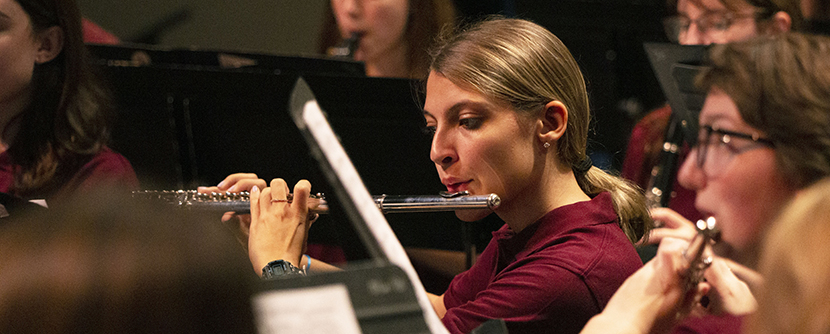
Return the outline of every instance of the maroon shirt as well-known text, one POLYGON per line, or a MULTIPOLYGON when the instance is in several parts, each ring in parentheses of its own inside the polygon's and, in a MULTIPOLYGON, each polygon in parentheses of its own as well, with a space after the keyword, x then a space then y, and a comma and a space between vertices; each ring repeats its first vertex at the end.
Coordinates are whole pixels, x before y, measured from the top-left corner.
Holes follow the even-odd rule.
POLYGON ((112 45, 119 44, 120 42, 119 38, 101 27, 95 23, 85 18, 82 18, 82 26, 83 40, 85 43, 106 44, 112 45))
POLYGON ((448 310, 442 321, 451 333, 468 333, 488 319, 505 319, 511 333, 578 333, 592 316, 599 313, 626 278, 642 266, 640 258, 620 227, 609 193, 601 193, 591 200, 560 207, 548 213, 535 223, 515 235, 507 225, 493 233, 493 238, 472 268, 454 278, 444 296, 444 304, 448 310))
POLYGON ((722 315, 707 315, 700 317, 689 316, 673 329, 671 333, 678 334, 740 334, 742 331, 742 323, 743 317, 726 314, 722 315))
MULTIPOLYGON (((72 178, 67 182, 55 193, 47 199, 47 205, 50 200, 58 200, 70 197, 77 192, 85 192, 101 186, 115 187, 130 190, 137 189, 139 184, 135 173, 127 159, 121 155, 105 147, 78 170, 72 178)), ((12 164, 11 158, 6 151, 0 154, 0 192, 16 195, 14 189, 14 170, 18 167, 12 164)))

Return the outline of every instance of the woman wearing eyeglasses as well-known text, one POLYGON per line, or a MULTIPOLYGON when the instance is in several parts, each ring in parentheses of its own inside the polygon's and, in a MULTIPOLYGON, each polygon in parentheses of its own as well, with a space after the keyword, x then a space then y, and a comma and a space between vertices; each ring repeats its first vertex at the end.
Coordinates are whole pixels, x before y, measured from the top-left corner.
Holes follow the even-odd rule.
POLYGON ((677 0, 676 4, 677 14, 666 18, 664 24, 668 38, 683 45, 706 44, 721 44, 729 42, 745 40, 760 35, 764 35, 801 29, 802 19, 800 1, 794 0, 677 0))
MULTIPOLYGON (((721 243, 732 249, 731 259, 751 268, 757 268, 761 240, 783 208, 798 192, 830 174, 830 38, 789 34, 783 36, 715 47, 710 54, 711 67, 698 81, 708 94, 699 118, 700 126, 697 142, 679 171, 679 182, 697 193, 695 205, 704 215, 714 217, 721 232, 721 243)), ((615 295, 602 317, 595 319, 593 327, 622 316, 636 328, 654 329, 681 317, 685 305, 692 305, 696 291, 687 291, 682 284, 688 265, 683 254, 685 240, 668 238, 662 242, 658 256, 643 269, 634 274, 615 295)), ((715 256, 704 276, 706 283, 699 286, 702 292, 707 291, 708 305, 697 309, 709 314, 724 313, 738 316, 750 313, 756 308, 751 288, 757 290, 757 280, 748 276, 729 260, 715 256)), ((695 324, 676 329, 676 332, 719 333, 738 333, 741 324, 706 316, 695 324)), ((658 217, 669 225, 691 227, 692 223, 675 214, 658 217)))
MULTIPOLYGON (((669 0, 668 5, 675 14, 664 19, 664 25, 667 36, 674 42, 685 45, 702 44, 720 44, 745 40, 760 35, 775 35, 792 30, 799 31, 804 27, 799 0, 669 0)), ((671 121, 671 108, 666 105, 650 112, 639 121, 632 131, 622 169, 621 176, 633 181, 645 189, 651 189, 652 171, 659 163, 658 159, 666 133, 667 128, 671 121)), ((674 181, 672 196, 668 203, 669 208, 690 219, 697 219, 703 217, 694 209, 695 193, 674 181)), ((673 234, 673 230, 659 229, 654 234, 673 234)), ((681 153, 680 161, 684 160, 688 151, 684 149, 681 153)))

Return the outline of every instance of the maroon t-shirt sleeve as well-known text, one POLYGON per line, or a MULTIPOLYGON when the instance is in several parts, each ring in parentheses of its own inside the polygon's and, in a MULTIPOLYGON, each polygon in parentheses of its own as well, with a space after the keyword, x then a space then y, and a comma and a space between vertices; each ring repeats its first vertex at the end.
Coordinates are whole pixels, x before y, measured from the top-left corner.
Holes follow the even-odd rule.
MULTIPOLYGON (((474 299, 458 304, 459 300, 445 295, 445 305, 448 309, 442 321, 451 333, 468 333, 489 319, 504 319, 511 326, 527 326, 546 323, 539 318, 540 314, 561 317, 572 318, 575 326, 581 326, 593 315, 599 312, 599 307, 594 303, 590 292, 581 278, 567 269, 539 260, 529 260, 517 268, 500 274, 498 279, 488 284, 487 288, 477 293, 474 299)), ((556 321, 564 326, 568 321, 556 321)), ((564 332, 571 332, 562 328, 564 332)))
POLYGON ((498 246, 495 240, 491 240, 474 265, 469 269, 455 276, 443 296, 444 304, 448 310, 458 306, 468 301, 473 300, 478 292, 485 289, 489 283, 489 280, 496 265, 493 260, 495 259, 498 246))
POLYGON ((690 316, 685 319, 677 326, 672 330, 671 334, 740 334, 742 330, 743 317, 726 314, 724 315, 708 315, 701 317, 690 316))
POLYGON ((139 183, 136 175, 129 161, 123 156, 115 152, 108 148, 105 148, 84 165, 63 188, 57 197, 69 196, 77 192, 86 192, 104 187, 128 191, 139 189, 139 183))

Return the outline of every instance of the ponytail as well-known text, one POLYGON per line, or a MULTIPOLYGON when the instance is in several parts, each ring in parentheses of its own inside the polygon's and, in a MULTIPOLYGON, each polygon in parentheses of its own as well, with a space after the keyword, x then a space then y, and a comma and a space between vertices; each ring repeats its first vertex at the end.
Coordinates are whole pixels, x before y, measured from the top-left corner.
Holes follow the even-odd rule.
POLYGON ((620 226, 628 238, 632 243, 636 243, 642 238, 647 237, 648 232, 653 228, 653 222, 650 216, 643 194, 637 186, 619 177, 611 175, 596 167, 590 167, 586 172, 582 173, 576 170, 574 172, 578 183, 583 192, 589 195, 595 195, 602 192, 608 192, 612 195, 614 209, 619 219, 620 226))

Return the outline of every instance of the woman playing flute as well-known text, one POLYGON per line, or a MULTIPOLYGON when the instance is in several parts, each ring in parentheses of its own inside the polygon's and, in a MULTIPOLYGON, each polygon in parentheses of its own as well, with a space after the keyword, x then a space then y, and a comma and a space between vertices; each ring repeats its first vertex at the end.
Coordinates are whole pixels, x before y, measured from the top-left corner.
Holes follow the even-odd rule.
MULTIPOLYGON (((430 155, 448 192, 468 191, 474 195, 494 193, 501 197, 502 203, 495 211, 505 222, 471 269, 455 277, 445 294, 430 297, 435 310, 451 333, 468 333, 488 319, 505 319, 512 333, 578 332, 590 317, 600 312, 618 286, 642 264, 632 244, 649 230, 651 222, 641 193, 627 183, 592 166, 586 153, 589 113, 586 87, 578 66, 569 51, 552 33, 535 24, 524 20, 492 19, 480 23, 442 41, 434 51, 426 88, 424 116, 427 125, 434 135, 430 155)), ((255 186, 251 194, 252 217, 248 246, 254 269, 259 273, 271 261, 281 259, 299 268, 309 223, 306 199, 311 187, 307 181, 299 181, 294 188, 294 202, 286 201, 289 190, 284 180, 275 179, 263 190, 264 181, 242 181, 255 186)), ((489 210, 466 210, 455 212, 464 221, 474 221, 489 214, 489 210)), ((222 184, 225 189, 240 180, 235 175, 222 184)))

